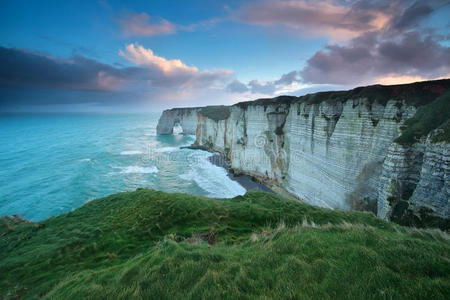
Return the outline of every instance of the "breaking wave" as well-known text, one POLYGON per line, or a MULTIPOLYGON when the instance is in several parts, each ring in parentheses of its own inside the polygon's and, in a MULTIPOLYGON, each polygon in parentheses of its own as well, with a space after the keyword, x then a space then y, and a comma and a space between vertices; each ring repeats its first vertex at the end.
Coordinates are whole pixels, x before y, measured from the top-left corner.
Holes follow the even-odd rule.
POLYGON ((190 169, 187 173, 179 175, 181 179, 195 182, 200 188, 207 192, 209 197, 224 198, 231 198, 236 196, 245 194, 246 189, 237 182, 230 179, 227 174, 226 170, 211 163, 208 158, 214 154, 197 150, 195 159, 190 159, 190 169))

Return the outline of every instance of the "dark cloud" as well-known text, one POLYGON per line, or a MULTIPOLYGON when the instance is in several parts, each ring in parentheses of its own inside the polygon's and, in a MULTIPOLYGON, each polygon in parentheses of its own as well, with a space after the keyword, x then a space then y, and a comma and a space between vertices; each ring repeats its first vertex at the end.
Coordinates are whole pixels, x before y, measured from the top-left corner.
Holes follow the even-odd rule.
POLYGON ((276 89, 276 86, 274 82, 272 81, 262 83, 257 80, 253 80, 248 83, 248 85, 252 93, 256 93, 263 94, 271 95, 275 93, 276 89))
MULTIPOLYGON (((442 1, 394 1, 397 7, 396 11, 390 11, 391 21, 381 29, 364 33, 342 45, 328 45, 323 49, 317 52, 307 61, 307 65, 300 73, 305 82, 314 83, 347 84, 372 83, 385 77, 397 77, 425 79, 446 76, 450 75, 450 48, 441 43, 444 38, 436 34, 432 30, 419 28, 420 22, 434 12, 438 7, 442 7, 442 1)), ((376 3, 372 1, 361 1, 356 4, 359 8, 372 5, 382 5, 387 1, 380 1, 376 3)))
MULTIPOLYGON (((0 111, 7 110, 12 107, 29 106, 35 107, 61 104, 66 105, 84 104, 107 105, 123 105, 125 98, 129 104, 138 102, 137 97, 139 92, 123 89, 124 85, 134 80, 143 80, 147 76, 143 69, 132 67, 119 69, 80 56, 75 56, 70 59, 59 59, 24 50, 0 47, 0 111)), ((33 110, 40 111, 35 108, 33 110)))
POLYGON ((0 105, 10 105, 17 99, 25 99, 27 103, 31 101, 36 105, 59 101, 64 104, 71 101, 69 96, 63 97, 61 92, 71 91, 72 99, 77 99, 78 103, 97 101, 101 102, 118 103, 118 99, 130 103, 136 100, 136 96, 147 97, 158 93, 161 98, 167 97, 163 93, 175 93, 181 91, 185 94, 194 89, 203 89, 216 88, 215 84, 224 85, 231 79, 232 72, 224 70, 201 71, 194 67, 187 66, 179 60, 170 60, 154 55, 151 50, 140 47, 136 48, 133 46, 126 49, 135 49, 134 53, 127 53, 129 59, 136 66, 130 67, 117 67, 101 63, 95 60, 79 56, 74 56, 69 59, 60 59, 26 50, 0 47, 0 105), (27 97, 34 93, 37 97, 27 97))
POLYGON ((196 68, 187 66, 179 60, 170 60, 154 55, 152 51, 139 46, 129 45, 127 49, 135 52, 125 54, 121 52, 123 56, 135 64, 135 67, 114 67, 80 56, 74 56, 69 59, 60 59, 24 50, 0 47, 0 86, 16 86, 58 89, 109 91, 118 89, 127 84, 135 82, 146 82, 148 86, 159 87, 185 87, 208 86, 216 82, 227 81, 232 72, 224 70, 200 71, 196 68))
POLYGON ((427 1, 418 1, 406 9, 399 19, 393 19, 392 28, 394 29, 401 30, 408 29, 414 27, 418 25, 420 21, 429 15, 435 10, 430 4, 434 1, 425 2, 427 1))
POLYGON ((448 75, 450 71, 450 48, 441 45, 438 39, 431 35, 423 36, 417 32, 409 32, 398 36, 396 40, 386 39, 381 35, 370 33, 354 39, 344 46, 332 45, 318 52, 307 61, 307 66, 300 72, 304 81, 314 83, 349 84, 367 83, 386 75, 419 76, 423 78, 435 78, 448 75))
POLYGON ((226 86, 226 90, 227 92, 236 93, 243 93, 248 91, 249 89, 246 85, 241 82, 237 80, 234 80, 226 86))
POLYGON ((249 85, 252 91, 270 92, 276 85, 289 84, 299 80, 298 75, 306 83, 331 84, 349 84, 372 83, 385 76, 419 78, 427 79, 450 75, 449 48, 441 42, 449 38, 437 35, 433 29, 421 27, 424 21, 439 9, 448 8, 450 1, 446 0, 415 1, 409 0, 368 0, 346 1, 265 1, 248 4, 235 13, 235 18, 246 23, 265 26, 282 25, 293 28, 299 31, 311 30, 317 34, 330 37, 333 41, 347 38, 347 42, 339 44, 330 44, 315 53, 300 72, 293 71, 284 75, 278 81, 263 83, 256 81, 249 85))
POLYGON ((295 82, 297 82, 300 80, 297 78, 298 72, 296 71, 292 71, 290 72, 282 75, 280 79, 275 81, 274 82, 275 85, 289 85, 295 82))
POLYGON ((46 88, 57 89, 88 90, 111 90, 115 87, 107 84, 107 80, 117 82, 123 79, 131 70, 124 69, 120 70, 98 62, 94 60, 85 58, 81 56, 75 56, 69 60, 63 60, 23 50, 0 47, 0 85, 5 86, 46 88))

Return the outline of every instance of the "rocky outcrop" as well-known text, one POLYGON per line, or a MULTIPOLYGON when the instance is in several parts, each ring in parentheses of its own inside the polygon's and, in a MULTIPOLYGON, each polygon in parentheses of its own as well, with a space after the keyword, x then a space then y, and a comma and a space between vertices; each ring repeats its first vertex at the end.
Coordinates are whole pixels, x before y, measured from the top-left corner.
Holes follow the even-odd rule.
POLYGON ((450 146, 447 142, 434 143, 428 139, 425 144, 423 159, 422 165, 420 169, 420 174, 417 185, 410 199, 410 203, 416 206, 429 207, 435 214, 445 218, 450 218, 450 146))
POLYGON ((173 127, 178 124, 183 128, 183 134, 190 134, 194 135, 196 132, 198 121, 198 114, 199 108, 174 108, 176 109, 165 110, 161 116, 157 125, 157 134, 173 134, 173 127))
POLYGON ((402 214, 409 209, 412 213, 416 213, 420 210, 427 209, 435 215, 444 218, 450 218, 450 146, 446 141, 438 142, 432 142, 432 132, 427 138, 423 138, 421 141, 409 146, 404 146, 394 143, 389 147, 383 166, 382 174, 380 178, 378 201, 378 210, 377 215, 381 218, 390 219, 392 213, 402 214))
POLYGON ((449 146, 446 142, 434 143, 429 140, 406 147, 393 142, 401 133, 403 122, 415 114, 417 107, 398 97, 381 101, 367 97, 335 97, 331 94, 318 101, 300 97, 283 98, 240 103, 229 107, 229 118, 217 120, 202 115, 201 108, 164 110, 158 125, 158 133, 170 133, 174 123, 180 123, 187 133, 196 132, 196 145, 224 153, 235 172, 250 175, 282 192, 316 205, 340 209, 359 208, 363 205, 377 207, 378 216, 388 219, 393 208, 391 201, 393 197, 407 198, 410 204, 427 207, 442 217, 448 217, 450 192, 449 175, 449 146))

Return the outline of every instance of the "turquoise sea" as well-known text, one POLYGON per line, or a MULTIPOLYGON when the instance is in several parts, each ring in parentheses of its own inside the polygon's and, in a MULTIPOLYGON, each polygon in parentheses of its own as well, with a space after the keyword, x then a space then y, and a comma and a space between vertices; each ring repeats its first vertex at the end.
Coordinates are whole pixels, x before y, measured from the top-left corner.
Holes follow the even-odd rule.
POLYGON ((246 192, 239 183, 228 178, 226 170, 210 163, 208 159, 211 154, 200 150, 180 149, 180 147, 190 145, 195 140, 194 136, 180 134, 157 136, 155 128, 160 114, 1 114, 0 119, 0 216, 16 214, 24 218, 35 221, 70 211, 93 199, 122 191, 130 191, 140 187, 151 188, 171 192, 183 192, 214 197, 233 197, 246 192))

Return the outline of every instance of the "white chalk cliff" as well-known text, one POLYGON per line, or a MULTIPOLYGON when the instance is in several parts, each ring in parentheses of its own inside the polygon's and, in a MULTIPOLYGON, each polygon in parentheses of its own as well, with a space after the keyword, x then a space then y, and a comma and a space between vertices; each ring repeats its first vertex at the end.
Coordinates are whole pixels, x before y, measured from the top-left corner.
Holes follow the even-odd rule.
POLYGON ((157 128, 158 134, 170 134, 175 123, 180 123, 185 133, 196 135, 196 145, 221 152, 228 158, 231 168, 236 172, 250 175, 283 191, 312 204, 332 208, 348 209, 364 200, 376 204, 379 218, 390 218, 392 198, 402 191, 413 191, 408 197, 409 202, 431 209, 435 214, 445 218, 449 218, 450 180, 450 148, 448 142, 432 143, 429 137, 411 146, 401 146, 393 141, 400 135, 403 122, 415 114, 417 108, 401 99, 371 100, 364 97, 343 99, 325 99, 318 101, 294 100, 281 97, 277 100, 248 102, 220 108, 226 111, 225 117, 216 117, 210 113, 202 113, 202 108, 191 108, 171 109, 163 112, 157 128))

